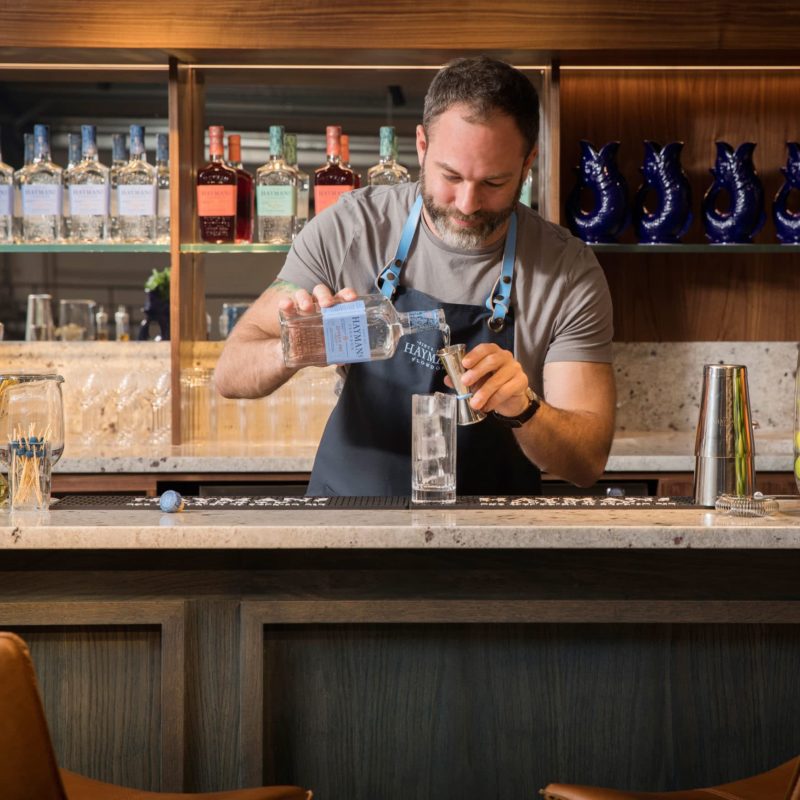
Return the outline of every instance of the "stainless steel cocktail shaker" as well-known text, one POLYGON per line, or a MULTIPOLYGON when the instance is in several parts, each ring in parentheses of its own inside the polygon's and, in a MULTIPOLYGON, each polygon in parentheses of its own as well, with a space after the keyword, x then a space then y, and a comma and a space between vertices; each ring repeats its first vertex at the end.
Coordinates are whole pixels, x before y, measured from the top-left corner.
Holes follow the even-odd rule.
POLYGON ((755 490, 754 445, 746 367, 739 365, 714 365, 704 366, 702 393, 695 448, 694 498, 697 505, 713 507, 720 494, 751 496, 755 490))

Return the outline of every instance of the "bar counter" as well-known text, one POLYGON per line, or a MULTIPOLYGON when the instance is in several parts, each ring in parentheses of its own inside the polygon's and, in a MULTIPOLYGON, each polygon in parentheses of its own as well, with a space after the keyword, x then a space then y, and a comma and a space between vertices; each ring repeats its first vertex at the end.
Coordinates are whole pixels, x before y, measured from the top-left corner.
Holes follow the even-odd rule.
POLYGON ((779 514, 763 519, 733 518, 699 508, 263 510, 188 509, 180 514, 138 509, 59 510, 58 505, 42 516, 0 511, 0 627, 20 632, 31 646, 57 751, 63 766, 100 779, 151 790, 212 791, 262 782, 302 784, 323 798, 535 797, 537 789, 554 780, 658 790, 718 783, 762 771, 800 752, 800 732, 789 710, 800 705, 800 500, 782 502, 779 514))
POLYGON ((574 506, 559 508, 481 509, 420 507, 408 509, 231 509, 195 508, 176 514, 144 509, 82 510, 60 510, 57 501, 48 513, 0 511, 0 550, 252 550, 339 549, 343 550, 540 549, 710 549, 800 549, 800 500, 782 501, 779 513, 765 518, 734 517, 703 508, 685 507, 628 508, 615 506, 582 508, 581 502, 604 502, 573 498, 574 506))

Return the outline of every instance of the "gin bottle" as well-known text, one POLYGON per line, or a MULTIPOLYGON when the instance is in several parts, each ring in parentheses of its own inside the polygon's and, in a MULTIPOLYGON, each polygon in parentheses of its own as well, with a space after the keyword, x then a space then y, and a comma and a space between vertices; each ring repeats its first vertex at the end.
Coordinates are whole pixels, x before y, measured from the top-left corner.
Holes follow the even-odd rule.
POLYGON ((34 154, 32 163, 19 171, 19 186, 22 198, 22 240, 26 243, 53 243, 59 240, 61 228, 63 194, 62 189, 62 168, 52 162, 50 154, 49 125, 34 125, 34 154))
POLYGON ((361 184, 361 175, 353 169, 350 160, 350 150, 349 135, 345 134, 341 134, 341 156, 342 166, 346 169, 353 171, 354 175, 354 189, 360 188, 361 184))
POLYGON ((15 242, 22 242, 22 202, 21 177, 25 168, 32 164, 33 158, 33 133, 23 133, 24 149, 24 155, 23 166, 14 172, 13 180, 14 186, 13 192, 14 196, 14 227, 13 234, 15 242))
POLYGON ((256 175, 256 200, 259 242, 271 244, 290 244, 293 237, 296 216, 298 175, 294 169, 287 164, 284 158, 284 126, 270 126, 270 160, 258 169, 256 175))
POLYGON ((237 171, 237 208, 236 243, 251 243, 253 239, 254 195, 254 177, 243 168, 241 157, 241 135, 228 135, 228 165, 237 171))
POLYGON ((294 169, 297 174, 297 208, 293 235, 297 236, 308 221, 309 209, 309 197, 310 179, 308 174, 299 168, 297 157, 297 134, 285 134, 284 141, 285 159, 288 165, 294 169))
POLYGON ((532 206, 533 169, 529 169, 527 174, 522 184, 519 198, 519 202, 531 208, 532 206))
POLYGON ((109 232, 110 238, 114 241, 119 241, 120 236, 119 232, 118 193, 118 180, 120 171, 128 163, 128 153, 124 134, 112 134, 112 163, 110 171, 110 209, 109 232))
POLYGON ((391 126, 381 126, 380 131, 380 139, 379 162, 368 170, 368 185, 393 185, 410 182, 408 170, 397 162, 395 157, 396 147, 395 129, 391 126))
POLYGON ((9 243, 13 241, 14 229, 14 170, 2 160, 2 142, 0 138, 0 243, 9 243))
MULTIPOLYGON (((438 330, 442 332, 445 345, 449 345, 449 332, 442 309, 423 311, 398 312, 390 301, 381 294, 362 296, 354 301, 339 304, 309 313, 302 313, 296 310, 280 313, 281 342, 285 366, 292 368, 362 362, 392 358, 401 337, 410 333, 423 330, 438 330)), ((430 352, 427 359, 436 362, 435 352, 430 352)))
POLYGON ((157 183, 157 211, 156 238, 159 243, 166 244, 170 243, 170 184, 169 161, 169 139, 168 134, 159 133, 157 137, 157 154, 156 161, 157 183))
POLYGON ((70 132, 67 135, 67 151, 68 155, 67 162, 62 174, 62 230, 61 235, 64 240, 68 241, 71 239, 70 230, 71 222, 70 201, 70 197, 68 189, 68 182, 70 173, 77 167, 81 160, 81 138, 80 134, 70 132))
POLYGON ((355 175, 352 170, 344 167, 341 162, 341 128, 337 126, 327 126, 326 133, 327 164, 315 170, 314 177, 314 201, 315 213, 319 214, 338 200, 341 194, 351 191, 355 188, 355 175))
POLYGON ((69 237, 72 241, 83 242, 98 242, 106 239, 108 232, 110 175, 108 168, 99 162, 96 140, 96 128, 92 125, 82 125, 81 130, 81 146, 82 158, 79 164, 65 172, 65 181, 69 202, 70 215, 69 220, 69 237))
POLYGON ((210 162, 197 172, 197 210, 201 238, 204 242, 215 243, 234 243, 236 233, 237 175, 235 170, 227 166, 224 161, 224 126, 209 126, 209 146, 210 162))
POLYGON ((147 162, 144 137, 145 133, 144 127, 137 125, 130 125, 130 157, 128 162, 118 173, 117 186, 120 241, 132 243, 154 243, 156 236, 157 192, 157 176, 155 167, 147 162))

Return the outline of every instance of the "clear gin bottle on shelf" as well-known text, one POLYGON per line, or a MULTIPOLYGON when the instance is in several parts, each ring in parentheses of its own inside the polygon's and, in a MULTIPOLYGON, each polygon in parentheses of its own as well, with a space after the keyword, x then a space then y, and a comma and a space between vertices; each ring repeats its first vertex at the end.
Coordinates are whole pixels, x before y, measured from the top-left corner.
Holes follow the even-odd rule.
POLYGON ((2 140, 0 136, 0 243, 9 243, 13 241, 14 229, 14 169, 2 161, 2 140))
POLYGON ((410 182, 408 170, 397 162, 395 157, 396 147, 395 129, 391 126, 381 126, 380 131, 380 139, 379 162, 368 170, 368 185, 392 185, 410 182))
POLYGON ((71 132, 67 134, 67 150, 68 154, 67 163, 62 172, 62 229, 61 234, 63 239, 69 241, 71 238, 71 232, 70 228, 71 222, 70 199, 68 188, 68 182, 70 173, 77 167, 81 160, 81 138, 80 134, 71 132))
POLYGON ((128 152, 124 134, 112 134, 112 163, 110 171, 110 207, 109 236, 114 241, 119 241, 119 228, 118 195, 117 191, 119 174, 122 168, 128 163, 128 152))
POLYGON ((170 240, 170 184, 169 161, 169 139, 168 134, 159 133, 157 137, 157 155, 156 160, 157 182, 157 225, 156 238, 159 243, 168 244, 170 240))
POLYGON ((256 175, 256 203, 259 241, 268 244, 290 244, 293 237, 297 206, 297 196, 298 176, 296 171, 286 163, 284 156, 284 126, 270 126, 270 160, 258 169, 256 175))
POLYGON ((108 233, 110 182, 109 168, 99 162, 96 138, 96 128, 92 125, 82 125, 81 130, 81 142, 82 160, 74 167, 67 170, 65 178, 66 190, 69 197, 69 237, 72 241, 89 243, 106 240, 108 233))
MULTIPOLYGON (((398 312, 389 300, 381 294, 362 296, 351 302, 340 303, 325 309, 316 308, 315 312, 303 313, 296 310, 280 313, 281 342, 285 365, 292 368, 362 362, 392 358, 401 337, 413 332, 432 329, 441 331, 444 347, 449 345, 450 332, 442 309, 423 311, 398 312)), ((436 364, 435 350, 431 350, 429 357, 436 364)))
POLYGON ((13 194, 14 194, 14 212, 13 234, 15 242, 22 242, 22 204, 21 177, 25 168, 29 166, 33 160, 33 143, 34 139, 32 133, 23 133, 24 149, 24 155, 23 166, 14 172, 13 180, 14 184, 13 194))
POLYGON ((34 153, 32 162, 17 173, 22 200, 22 240, 26 243, 53 243, 59 241, 61 229, 63 195, 62 188, 62 168, 52 162, 50 152, 49 125, 34 125, 34 153))
POLYGON ((119 171, 117 187, 120 240, 124 242, 137 243, 153 243, 156 237, 157 191, 157 175, 155 167, 147 162, 144 137, 145 133, 144 127, 137 125, 130 125, 130 157, 128 163, 119 171))
POLYGON ((297 157, 297 134, 285 134, 284 141, 285 159, 288 165, 294 169, 297 174, 298 181, 297 186, 297 205, 294 230, 294 237, 298 234, 308 221, 309 209, 310 175, 299 168, 297 157))

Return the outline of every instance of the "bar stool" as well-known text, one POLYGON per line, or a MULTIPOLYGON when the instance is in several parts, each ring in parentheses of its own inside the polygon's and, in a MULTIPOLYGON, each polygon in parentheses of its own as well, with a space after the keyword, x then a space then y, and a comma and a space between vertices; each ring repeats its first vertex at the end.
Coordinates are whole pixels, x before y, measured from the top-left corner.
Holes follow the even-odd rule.
POLYGON ((19 637, 9 632, 0 632, 0 797, 4 800, 310 800, 312 792, 295 786, 277 786, 198 794, 150 792, 127 788, 90 779, 58 767, 37 685, 33 664, 27 647, 19 637))
POLYGON ((711 800, 715 798, 723 800, 800 800, 800 757, 796 757, 772 770, 734 782, 707 788, 684 791, 652 793, 616 791, 617 790, 575 785, 551 784, 539 792, 545 800, 711 800))

